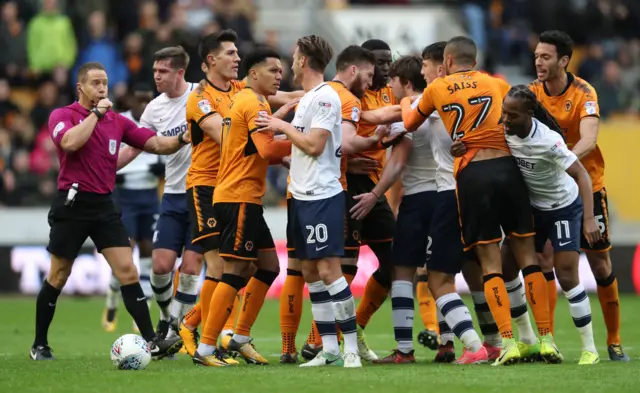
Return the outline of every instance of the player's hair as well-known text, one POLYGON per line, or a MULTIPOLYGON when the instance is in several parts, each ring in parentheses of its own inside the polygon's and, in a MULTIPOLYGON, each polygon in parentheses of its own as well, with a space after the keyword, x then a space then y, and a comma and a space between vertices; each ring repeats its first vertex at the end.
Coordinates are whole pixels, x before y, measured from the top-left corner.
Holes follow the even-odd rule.
POLYGON ((82 83, 86 81, 86 78, 89 71, 94 70, 101 70, 106 72, 105 68, 104 67, 101 63, 97 62, 87 62, 89 63, 85 63, 78 69, 77 76, 77 80, 82 83))
POLYGON ((189 55, 182 46, 173 46, 161 49, 154 54, 154 62, 159 61, 169 60, 170 66, 173 70, 187 69, 190 59, 189 55))
POLYGON ((441 41, 429 45, 424 48, 422 52, 422 60, 430 60, 437 63, 442 64, 444 61, 444 50, 447 45, 447 41, 441 41))
POLYGON ((389 72, 389 76, 392 78, 397 76, 404 86, 407 82, 411 82, 414 91, 423 91, 426 87, 426 82, 421 74, 422 62, 419 56, 409 56, 403 56, 392 63, 389 72))
POLYGON ((210 53, 218 51, 221 47, 223 42, 228 42, 237 43, 238 37, 235 31, 230 29, 226 29, 228 30, 223 30, 217 33, 213 33, 208 35, 203 38, 199 46, 199 55, 202 61, 205 61, 206 58, 210 53))
POLYGON ((269 47, 261 46, 256 48, 252 51, 244 58, 242 68, 247 72, 252 68, 259 64, 263 63, 265 61, 269 58, 274 58, 279 59, 281 58, 278 52, 269 47))
POLYGON ((352 65, 360 66, 366 63, 373 65, 375 65, 375 55, 369 50, 359 46, 355 45, 350 45, 338 54, 336 62, 336 70, 339 72, 343 71, 352 65))
POLYGON ((457 36, 450 39, 447 43, 446 48, 448 52, 453 55, 454 61, 457 65, 471 65, 475 64, 476 60, 477 52, 477 48, 475 42, 471 39, 467 37, 461 36, 457 36))
POLYGON ((371 51, 378 50, 391 50, 389 45, 385 42, 379 39, 372 39, 365 41, 361 46, 361 47, 371 51))
POLYGON ((533 117, 544 124, 552 130, 558 132, 564 138, 562 130, 555 119, 544 107, 538 100, 535 94, 525 85, 515 85, 508 91, 507 96, 521 99, 524 103, 526 109, 533 112, 533 117))
POLYGON ((541 33, 539 37, 539 42, 555 46, 557 53, 559 59, 566 56, 571 60, 573 49, 573 41, 571 37, 566 33, 562 31, 556 30, 549 30, 541 33))
POLYGON ((323 72, 333 57, 334 51, 330 44, 326 40, 319 36, 315 35, 310 35, 299 38, 297 41, 297 45, 299 52, 307 58, 309 67, 318 72, 323 72))

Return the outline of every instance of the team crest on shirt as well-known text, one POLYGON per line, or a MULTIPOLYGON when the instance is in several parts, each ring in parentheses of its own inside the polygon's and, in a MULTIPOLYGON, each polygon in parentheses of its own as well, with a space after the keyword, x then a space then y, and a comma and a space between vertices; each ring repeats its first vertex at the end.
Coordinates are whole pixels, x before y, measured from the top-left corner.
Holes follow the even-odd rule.
POLYGON ((245 249, 248 251, 252 251, 253 249, 253 242, 251 241, 247 241, 245 244, 245 249))
POLYGON ((382 100, 386 103, 390 103, 390 99, 388 95, 386 94, 388 93, 383 92, 382 95, 382 100))
POLYGON ((211 112, 211 106, 209 101, 205 99, 202 100, 197 103, 198 107, 199 107, 203 114, 207 114, 211 112))
POLYGON ((213 228, 216 227, 217 223, 218 222, 214 219, 216 218, 209 218, 207 221, 207 225, 209 228, 213 228))
POLYGON ((572 107, 572 103, 571 100, 566 100, 565 103, 565 111, 568 112, 570 111, 572 107))
POLYGON ((115 139, 110 139, 109 142, 109 152, 111 155, 115 155, 117 150, 117 143, 115 139))

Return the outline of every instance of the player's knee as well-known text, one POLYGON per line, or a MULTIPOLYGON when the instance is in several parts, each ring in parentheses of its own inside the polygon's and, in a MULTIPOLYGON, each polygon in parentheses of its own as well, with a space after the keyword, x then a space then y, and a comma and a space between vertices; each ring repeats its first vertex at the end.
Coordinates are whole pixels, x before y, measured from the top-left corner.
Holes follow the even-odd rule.
POLYGON ((578 266, 575 262, 564 261, 557 264, 555 268, 555 275, 562 289, 565 291, 571 290, 571 289, 576 287, 579 283, 578 266))
POLYGON ((554 269, 554 262, 553 255, 551 258, 547 258, 543 253, 537 253, 537 257, 538 263, 540 266, 543 272, 552 272, 554 269))
POLYGON ((175 258, 169 256, 162 252, 156 250, 152 254, 152 272, 157 275, 161 275, 168 274, 172 272, 175 264, 175 258))
POLYGON ((117 278, 121 285, 128 285, 139 281, 138 271, 133 263, 126 264, 118 267, 113 272, 114 276, 117 278))
POLYGON ((455 293, 455 281, 454 276, 441 272, 431 271, 428 276, 429 288, 433 296, 437 299, 449 293, 455 293))
POLYGON ((589 253, 587 255, 590 266, 594 276, 597 279, 604 279, 608 278, 611 274, 612 269, 610 262, 605 253, 589 253))
POLYGON ((60 266, 52 266, 47 277, 47 281, 55 288, 60 289, 64 287, 71 273, 71 265, 62 265, 60 266))
MULTIPOLYGON (((242 273, 242 276, 246 278, 247 280, 255 274, 258 270, 258 268, 255 263, 248 263, 242 273)), ((277 271, 274 272, 279 273, 279 266, 277 271)), ((264 269, 269 271, 273 271, 274 270, 264 269)))
POLYGON ((180 267, 180 272, 185 274, 192 275, 199 275, 202 269, 202 261, 195 258, 184 258, 182 263, 180 267))

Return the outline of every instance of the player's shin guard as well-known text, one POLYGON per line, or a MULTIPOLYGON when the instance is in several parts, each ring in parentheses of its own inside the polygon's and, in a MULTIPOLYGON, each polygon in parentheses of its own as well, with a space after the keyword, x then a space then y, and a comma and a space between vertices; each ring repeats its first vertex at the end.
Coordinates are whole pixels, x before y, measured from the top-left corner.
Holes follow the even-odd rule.
POLYGON ((453 346, 455 336, 451 328, 447 323, 444 316, 439 308, 437 308, 437 316, 439 323, 440 339, 441 345, 446 345, 449 341, 453 346))
POLYGON ((507 339, 513 339, 513 332, 511 324, 510 311, 510 303, 508 294, 504 282, 502 274, 493 274, 484 275, 484 290, 487 303, 495 320, 502 338, 507 339))
POLYGON ((179 273, 179 285, 174 298, 171 304, 171 317, 179 321, 183 318, 186 313, 195 305, 197 299, 199 275, 192 275, 184 273, 179 273))
POLYGON ((357 324, 363 328, 367 325, 370 319, 383 303, 387 297, 390 290, 390 279, 378 268, 367 281, 363 297, 360 302, 356 312, 357 324))
POLYGON ((50 285, 45 278, 41 289, 37 296, 36 307, 36 317, 35 336, 34 347, 39 346, 48 346, 48 330, 54 316, 57 300, 61 292, 61 290, 50 285))
POLYGON ((147 341, 151 341, 155 339, 155 333, 152 324, 146 297, 139 282, 136 282, 131 284, 121 286, 121 290, 123 301, 127 310, 132 317, 138 328, 143 338, 147 341))
POLYGON ((160 319, 164 321, 169 321, 171 317, 169 308, 170 306, 173 294, 173 290, 172 273, 162 274, 156 274, 151 271, 150 281, 154 296, 160 309, 160 319))
POLYGON ((609 277, 603 280, 596 279, 597 287, 597 292, 604 318, 607 331, 607 345, 621 344, 620 333, 620 311, 619 304, 618 283, 613 271, 609 277))
POLYGON ((558 292, 555 275, 553 271, 549 272, 542 273, 547 281, 547 289, 549 300, 549 307, 550 327, 551 333, 554 334, 555 322, 555 310, 558 296, 558 292))
POLYGON ((321 280, 317 282, 307 283, 312 307, 312 314, 319 333, 322 339, 323 351, 335 355, 339 355, 340 351, 337 339, 337 329, 333 306, 333 301, 325 285, 321 280))
POLYGON ((569 303, 570 313, 581 338, 583 349, 597 354, 597 351, 594 342, 592 324, 592 320, 590 302, 585 290, 581 283, 576 286, 576 287, 564 293, 569 303))
POLYGON ((532 345, 536 343, 537 341, 536 335, 531 324, 526 304, 526 297, 523 284, 519 276, 513 280, 505 283, 509 297, 511 308, 511 317, 515 322, 518 332, 519 340, 525 344, 532 345))
POLYGON ((344 346, 345 352, 358 353, 357 338, 357 332, 355 312, 355 303, 351 291, 345 278, 341 277, 326 287, 328 292, 331 297, 334 317, 344 338, 344 346))
POLYGON ((280 296, 280 323, 282 342, 282 354, 296 354, 297 350, 295 342, 296 336, 300 323, 303 307, 303 298, 304 280, 300 271, 291 269, 287 269, 287 275, 280 296))
POLYGON ((250 341, 250 332, 264 303, 268 290, 277 277, 278 272, 259 269, 249 281, 245 290, 244 302, 240 311, 233 338, 238 343, 243 344, 250 341))
POLYGON ((475 353, 482 347, 482 343, 478 335, 473 326, 473 323, 469 311, 457 293, 449 293, 436 300, 436 305, 443 315, 448 326, 452 327, 453 332, 465 346, 469 350, 475 353))
MULTIPOLYGON (((486 343, 491 346, 496 347, 501 346, 501 337, 495 321, 487 303, 484 292, 472 292, 472 297, 474 304, 474 308, 480 329, 486 343)), ((511 306, 513 309, 513 302, 511 302, 511 306)))
POLYGON ((202 356, 211 355, 216 348, 216 344, 222 328, 230 313, 235 299, 239 290, 245 286, 246 281, 243 277, 231 274, 223 274, 220 282, 217 286, 211 298, 211 304, 207 320, 204 324, 203 332, 201 340, 197 350, 198 354, 202 356))
POLYGON ((436 307, 436 302, 429 289, 428 282, 428 276, 426 275, 417 276, 416 295, 419 306, 419 312, 424 325, 425 329, 437 332, 439 332, 436 307))
POLYGON ((550 333, 550 325, 549 302, 546 280, 539 265, 533 265, 523 268, 522 272, 525 284, 525 292, 537 326, 539 335, 544 336, 550 333))
POLYGON ((391 295, 392 313, 395 339, 397 343, 397 349, 404 354, 409 354, 413 349, 413 333, 414 311, 413 286, 412 282, 396 280, 392 282, 391 295))

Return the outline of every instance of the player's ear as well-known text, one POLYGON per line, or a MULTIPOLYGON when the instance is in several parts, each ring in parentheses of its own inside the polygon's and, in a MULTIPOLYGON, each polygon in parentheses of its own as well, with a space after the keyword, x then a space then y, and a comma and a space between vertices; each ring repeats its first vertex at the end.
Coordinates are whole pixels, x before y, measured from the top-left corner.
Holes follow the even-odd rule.
POLYGON ((560 59, 559 64, 565 70, 569 63, 569 58, 568 56, 564 56, 560 59))

